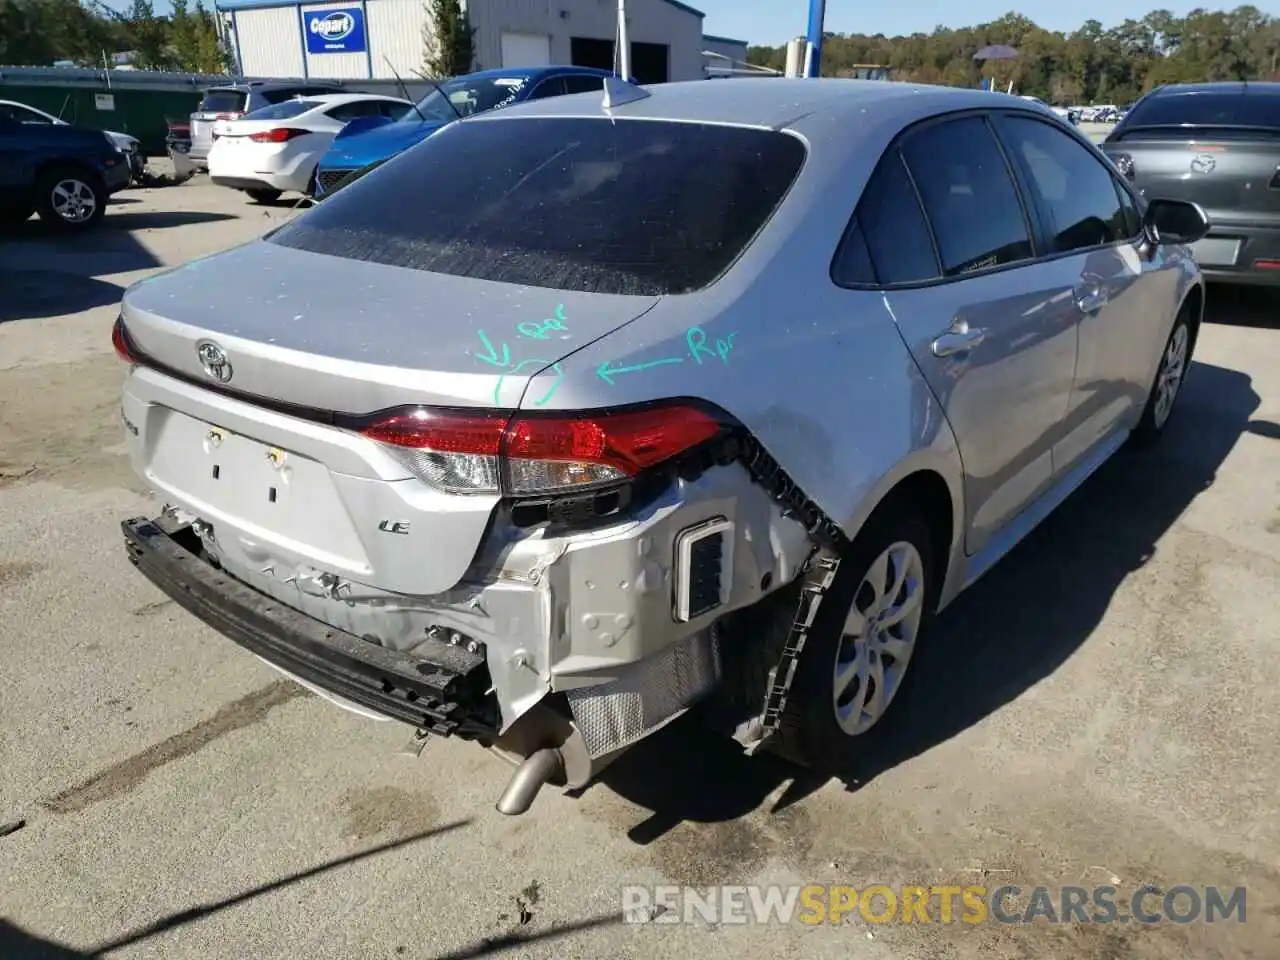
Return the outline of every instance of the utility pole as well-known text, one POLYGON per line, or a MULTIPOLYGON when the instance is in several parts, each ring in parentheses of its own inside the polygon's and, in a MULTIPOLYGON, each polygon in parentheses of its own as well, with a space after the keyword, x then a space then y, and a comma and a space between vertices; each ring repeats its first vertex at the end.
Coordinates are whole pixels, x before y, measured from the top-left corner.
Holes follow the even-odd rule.
POLYGON ((808 38, 808 51, 805 61, 805 76, 810 77, 819 77, 821 72, 821 56, 825 16, 825 0, 810 0, 809 11, 808 38))

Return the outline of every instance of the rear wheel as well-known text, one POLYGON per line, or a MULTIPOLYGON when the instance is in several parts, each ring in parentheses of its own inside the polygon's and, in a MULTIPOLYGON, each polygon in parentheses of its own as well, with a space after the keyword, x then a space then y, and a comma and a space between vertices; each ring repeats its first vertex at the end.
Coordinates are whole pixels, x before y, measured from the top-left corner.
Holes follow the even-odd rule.
POLYGON ((37 187, 37 209, 42 221, 63 229, 77 230, 86 229, 97 224, 105 214, 107 194, 98 178, 86 170, 70 167, 54 168, 40 177, 37 187))
POLYGON ((910 668, 920 641, 929 626, 938 595, 933 537, 921 513, 910 504, 893 504, 874 515, 849 548, 815 622, 800 660, 776 746, 783 755, 823 772, 842 773, 859 739, 875 729, 900 697, 911 675, 910 668))
POLYGON ((249 189, 245 191, 251 199, 258 203, 265 204, 272 203, 279 199, 283 191, 272 189, 249 189))

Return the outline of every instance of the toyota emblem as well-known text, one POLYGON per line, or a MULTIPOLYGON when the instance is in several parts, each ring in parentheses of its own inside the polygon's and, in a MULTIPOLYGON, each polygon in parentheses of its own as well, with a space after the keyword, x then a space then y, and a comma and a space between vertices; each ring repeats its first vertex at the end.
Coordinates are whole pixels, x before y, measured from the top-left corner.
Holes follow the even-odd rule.
POLYGON ((1194 157, 1191 162, 1190 168, 1193 173, 1205 174, 1212 172, 1216 165, 1216 160, 1211 154, 1201 153, 1194 157))
POLYGON ((201 341, 197 346, 197 354, 204 371, 208 376, 222 383, 228 382, 232 377, 233 370, 224 350, 215 343, 208 341, 201 341))

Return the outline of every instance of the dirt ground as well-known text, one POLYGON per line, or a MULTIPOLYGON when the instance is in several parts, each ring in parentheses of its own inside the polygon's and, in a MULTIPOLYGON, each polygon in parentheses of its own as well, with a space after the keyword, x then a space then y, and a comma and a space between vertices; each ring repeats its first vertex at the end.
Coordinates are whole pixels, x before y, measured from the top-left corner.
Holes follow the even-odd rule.
POLYGON ((419 759, 399 754, 409 730, 354 718, 307 694, 173 606, 126 563, 118 523, 155 507, 123 461, 118 413, 119 371, 108 338, 122 289, 152 271, 252 239, 290 213, 199 182, 123 194, 99 233, 66 242, 33 221, 0 244, 0 823, 26 821, 0 841, 0 956, 243 957, 777 957, 1099 960, 1276 957, 1280 934, 1280 337, 1275 296, 1216 290, 1175 422, 1156 451, 1118 457, 941 619, 910 701, 849 783, 815 783, 778 761, 750 759, 680 722, 631 753, 577 798, 548 789, 524 818, 504 819, 492 809, 510 768, 468 744, 431 740, 419 759), (1119 885, 1247 887, 1245 923, 870 925, 858 916, 820 927, 620 924, 620 888, 629 883, 740 884, 1119 885))

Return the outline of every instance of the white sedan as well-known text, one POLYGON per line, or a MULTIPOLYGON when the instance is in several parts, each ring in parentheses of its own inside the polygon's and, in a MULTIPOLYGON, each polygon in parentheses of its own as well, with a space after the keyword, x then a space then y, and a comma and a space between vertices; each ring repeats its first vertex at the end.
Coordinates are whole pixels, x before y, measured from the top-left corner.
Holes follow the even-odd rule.
POLYGON ((412 108, 412 102, 398 98, 370 94, 355 93, 308 96, 267 106, 235 120, 219 121, 213 128, 213 143, 208 156, 208 173, 213 183, 242 190, 257 202, 271 202, 285 192, 313 193, 315 168, 338 132, 350 121, 363 117, 385 117, 396 119, 412 108))

